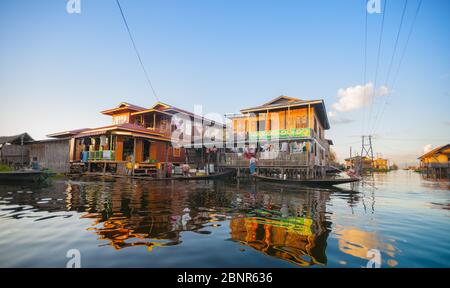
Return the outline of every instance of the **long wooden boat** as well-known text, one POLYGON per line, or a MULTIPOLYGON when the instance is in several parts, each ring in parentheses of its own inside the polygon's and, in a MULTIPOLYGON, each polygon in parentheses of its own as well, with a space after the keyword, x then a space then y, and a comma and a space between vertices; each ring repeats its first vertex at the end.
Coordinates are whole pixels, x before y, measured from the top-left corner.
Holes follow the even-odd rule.
POLYGON ((256 175, 252 177, 254 177, 259 180, 264 181, 282 183, 292 184, 296 184, 310 186, 330 186, 348 183, 357 182, 361 180, 358 178, 335 178, 313 179, 306 179, 302 180, 292 179, 284 179, 278 178, 259 175, 256 175))
MULTIPOLYGON (((160 181, 181 180, 179 181, 186 180, 186 181, 193 180, 203 180, 216 179, 224 177, 233 173, 233 170, 226 170, 226 171, 218 173, 208 175, 196 176, 177 176, 161 178, 156 178, 148 176, 138 176, 124 175, 120 175, 107 173, 103 173, 85 172, 80 175, 89 176, 109 177, 118 178, 127 178, 140 180, 153 181, 160 181)), ((78 176, 81 174, 77 174, 73 176, 78 176)))
POLYGON ((208 175, 198 176, 185 176, 173 177, 173 179, 180 180, 204 180, 215 179, 224 177, 233 173, 233 171, 231 170, 227 170, 222 172, 208 175))
POLYGON ((42 171, 31 171, 33 170, 28 171, 24 170, 26 171, 16 171, 0 172, 0 183, 7 182, 24 183, 38 183, 44 181, 50 176, 51 176, 51 173, 46 172, 42 171))

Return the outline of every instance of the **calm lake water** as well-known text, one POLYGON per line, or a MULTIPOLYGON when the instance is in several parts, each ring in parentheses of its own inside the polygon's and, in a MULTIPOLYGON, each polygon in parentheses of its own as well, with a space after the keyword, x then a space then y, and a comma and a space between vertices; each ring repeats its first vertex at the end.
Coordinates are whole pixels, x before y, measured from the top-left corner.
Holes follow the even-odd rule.
POLYGON ((0 185, 0 267, 65 267, 68 260, 65 253, 72 248, 80 250, 82 267, 365 267, 368 261, 367 250, 377 249, 381 252, 382 267, 450 267, 450 182, 436 182, 423 180, 420 175, 409 171, 397 171, 384 174, 376 174, 369 184, 341 185, 341 189, 312 189, 266 183, 253 184, 247 181, 148 182, 138 180, 86 178, 67 180, 55 180, 49 187, 15 186, 0 185))

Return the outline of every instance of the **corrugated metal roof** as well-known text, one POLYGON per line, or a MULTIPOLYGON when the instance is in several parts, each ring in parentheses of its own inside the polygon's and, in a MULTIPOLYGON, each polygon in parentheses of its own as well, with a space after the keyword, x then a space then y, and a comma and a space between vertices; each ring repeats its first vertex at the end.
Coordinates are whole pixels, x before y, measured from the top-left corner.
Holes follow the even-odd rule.
POLYGON ((22 134, 11 136, 0 136, 0 144, 10 143, 11 144, 21 144, 22 140, 22 136, 23 138, 24 143, 34 141, 34 139, 27 133, 22 133, 22 134))

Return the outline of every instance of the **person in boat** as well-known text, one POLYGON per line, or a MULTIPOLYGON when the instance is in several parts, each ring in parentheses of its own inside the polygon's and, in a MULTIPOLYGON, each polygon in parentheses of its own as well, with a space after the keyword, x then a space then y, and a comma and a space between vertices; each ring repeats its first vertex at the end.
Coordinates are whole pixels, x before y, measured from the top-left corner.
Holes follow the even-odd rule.
POLYGON ((253 154, 252 154, 250 158, 249 163, 250 174, 252 175, 256 175, 256 166, 257 160, 253 154))
POLYGON ((190 176, 189 172, 190 168, 189 164, 186 163, 182 165, 182 172, 183 176, 187 177, 190 176))
POLYGON ((347 175, 351 177, 352 178, 358 177, 357 176, 356 171, 352 168, 347 171, 347 175))
POLYGON ((37 160, 37 157, 33 157, 31 165, 31 169, 34 170, 40 170, 39 164, 37 160))

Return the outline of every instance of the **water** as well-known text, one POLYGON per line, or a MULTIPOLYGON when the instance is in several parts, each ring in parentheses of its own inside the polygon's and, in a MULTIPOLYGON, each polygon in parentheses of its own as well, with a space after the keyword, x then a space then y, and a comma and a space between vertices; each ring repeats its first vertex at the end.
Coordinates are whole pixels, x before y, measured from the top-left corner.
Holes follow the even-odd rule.
POLYGON ((365 267, 368 261, 367 250, 378 249, 381 255, 381 267, 450 267, 450 182, 435 182, 423 180, 417 173, 406 171, 397 171, 384 174, 376 174, 372 185, 342 185, 341 189, 316 189, 265 183, 254 184, 244 181, 146 182, 127 179, 107 180, 88 178, 72 180, 55 180, 50 187, 16 186, 0 185, 0 267, 65 267, 68 260, 65 253, 72 248, 80 251, 82 267, 365 267))

